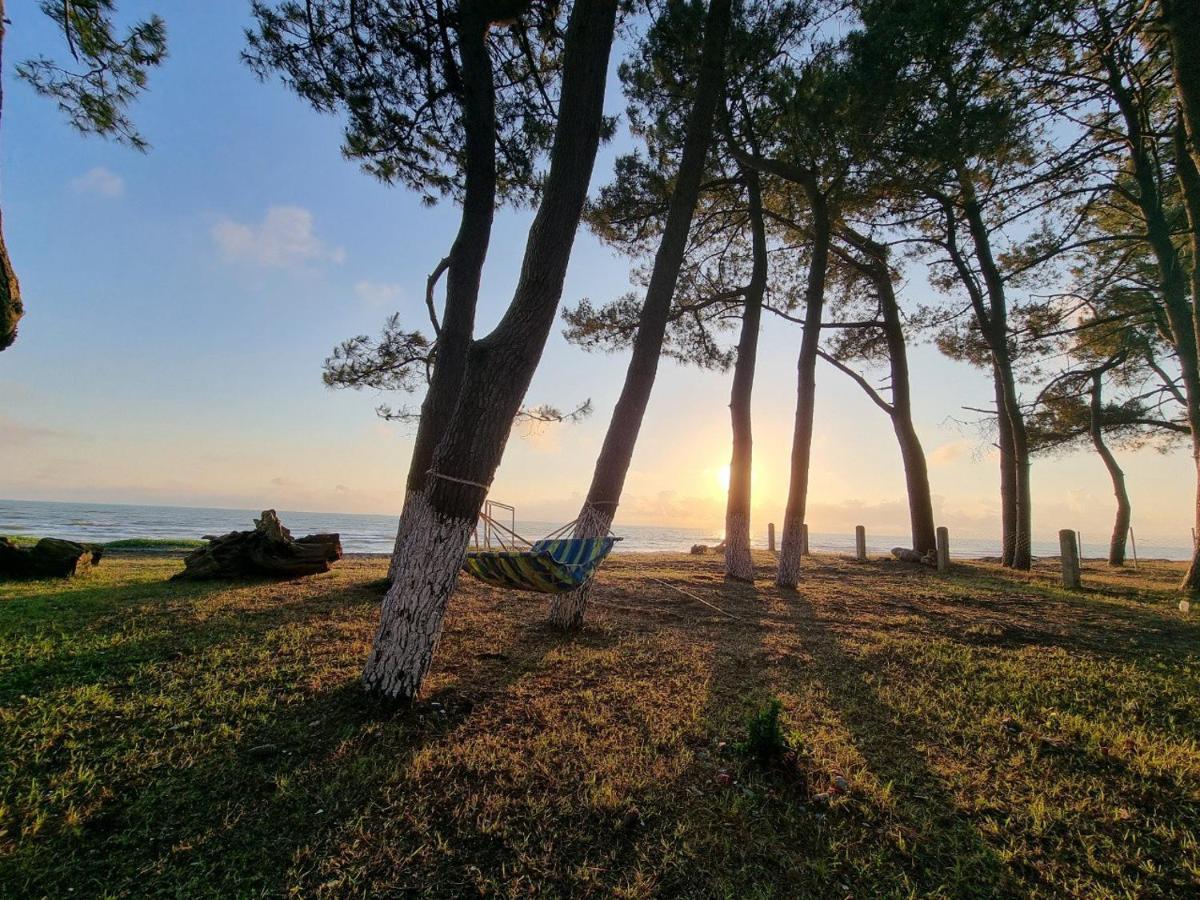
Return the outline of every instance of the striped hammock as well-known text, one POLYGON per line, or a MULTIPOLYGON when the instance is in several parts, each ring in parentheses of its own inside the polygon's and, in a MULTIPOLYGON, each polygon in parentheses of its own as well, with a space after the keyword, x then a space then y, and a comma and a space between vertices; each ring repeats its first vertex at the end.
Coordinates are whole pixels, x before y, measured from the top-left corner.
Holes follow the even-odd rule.
POLYGON ((465 572, 489 584, 507 589, 545 593, 562 593, 577 589, 593 577, 600 564, 620 538, 610 536, 602 538, 575 539, 571 538, 546 539, 534 542, 528 550, 475 551, 469 552, 463 566, 465 572))

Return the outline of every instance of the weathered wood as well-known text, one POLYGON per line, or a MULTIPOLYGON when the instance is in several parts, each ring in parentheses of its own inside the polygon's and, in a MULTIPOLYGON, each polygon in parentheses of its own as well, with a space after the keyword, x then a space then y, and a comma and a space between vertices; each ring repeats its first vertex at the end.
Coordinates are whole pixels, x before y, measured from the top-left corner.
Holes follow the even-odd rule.
POLYGON ((774 523, 768 523, 768 549, 771 553, 776 551, 776 546, 775 527, 774 523))
POLYGON ((860 525, 855 528, 856 554, 856 559, 864 562, 867 558, 865 530, 865 526, 860 525))
POLYGON ((948 530, 945 526, 937 528, 936 535, 936 547, 937 567, 940 572, 948 571, 950 560, 949 539, 948 530))
POLYGON ((1079 554, 1077 540, 1077 533, 1070 529, 1064 529, 1059 531, 1062 572, 1062 585, 1068 589, 1078 589, 1081 585, 1079 554))
POLYGON ((185 570, 173 576, 173 580, 196 580, 245 577, 249 576, 300 577, 329 571, 331 564, 343 556, 339 534, 319 534, 293 539, 288 529, 283 526, 274 510, 264 510, 253 531, 237 531, 209 539, 209 543, 184 557, 185 570))
POLYGON ((809 527, 805 522, 800 527, 801 556, 807 556, 811 555, 809 545, 809 527))
POLYGON ((19 547, 6 538, 0 537, 0 578, 44 578, 55 577, 64 578, 82 574, 100 562, 104 549, 100 546, 53 538, 43 538, 32 547, 19 547))
POLYGON ((898 560, 906 562, 928 565, 932 567, 936 565, 936 558, 934 553, 927 553, 923 554, 913 549, 907 548, 893 547, 891 552, 898 560))

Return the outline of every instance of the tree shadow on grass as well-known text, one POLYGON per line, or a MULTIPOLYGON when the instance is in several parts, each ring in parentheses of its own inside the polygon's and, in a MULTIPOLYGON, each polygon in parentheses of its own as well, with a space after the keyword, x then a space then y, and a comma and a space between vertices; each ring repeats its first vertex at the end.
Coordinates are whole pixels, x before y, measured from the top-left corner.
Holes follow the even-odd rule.
POLYGON ((882 702, 875 686, 878 675, 862 662, 823 618, 801 584, 801 591, 781 595, 788 604, 791 634, 783 637, 794 652, 782 658, 777 678, 792 692, 817 691, 829 706, 810 712, 828 719, 826 725, 844 729, 853 752, 861 758, 862 770, 844 772, 851 786, 849 797, 835 800, 825 816, 834 824, 817 832, 813 853, 826 855, 828 875, 856 895, 870 896, 880 891, 957 896, 1006 896, 1016 891, 1012 875, 969 818, 956 804, 946 781, 936 773, 916 746, 921 735, 919 725, 882 702), (859 843, 860 860, 846 854, 847 846, 859 843), (865 789, 865 779, 873 780, 877 787, 872 798, 865 789))
MULTIPOLYGON (((320 640, 312 620, 366 600, 376 603, 374 593, 349 588, 295 602, 281 624, 276 607, 194 623, 172 640, 188 642, 188 655, 170 663, 180 671, 146 696, 144 715, 153 720, 156 706, 175 703, 187 725, 178 733, 147 732, 131 742, 129 732, 146 725, 134 716, 122 723, 122 741, 94 744, 67 762, 42 759, 14 772, 19 783, 54 782, 55 769, 81 761, 101 769, 101 760, 116 754, 130 765, 103 769, 102 799, 94 798, 77 826, 51 822, 5 865, 11 870, 3 879, 26 893, 62 895, 68 886, 82 892, 212 894, 283 893, 292 867, 314 867, 313 847, 336 857, 339 847, 331 837, 376 814, 404 816, 403 804, 396 806, 395 784, 417 756, 432 744, 454 742, 459 731, 469 726, 474 707, 502 696, 507 685, 536 669, 561 638, 544 627, 515 623, 465 641, 453 634, 452 669, 435 671, 437 687, 415 708, 384 708, 360 689, 363 640, 341 641, 330 658, 304 656, 308 649, 288 643, 276 652, 276 664, 240 665, 238 643, 268 641, 278 628, 307 628, 314 644, 320 640), (221 689, 261 699, 252 709, 227 711, 223 720, 186 721, 192 696, 208 681, 225 682, 221 689)), ((157 638, 142 648, 143 660, 170 651, 171 641, 157 638)), ((124 677, 137 663, 120 663, 112 677, 124 677)), ((364 632, 363 616, 357 614, 352 627, 364 632)))

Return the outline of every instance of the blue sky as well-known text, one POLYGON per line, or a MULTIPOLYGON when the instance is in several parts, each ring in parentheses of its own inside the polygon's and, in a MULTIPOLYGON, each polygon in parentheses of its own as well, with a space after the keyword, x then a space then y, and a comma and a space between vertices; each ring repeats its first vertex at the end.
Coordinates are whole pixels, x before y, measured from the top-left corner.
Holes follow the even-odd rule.
MULTIPOLYGON (((152 147, 147 155, 72 132, 54 107, 12 76, 14 62, 37 52, 61 53, 60 40, 31 0, 10 3, 1 148, 4 227, 28 307, 18 342, 0 357, 0 493, 2 497, 391 513, 398 512, 411 440, 406 427, 377 420, 374 405, 399 399, 323 388, 320 363, 341 338, 375 331, 394 309, 416 328, 426 323, 421 296, 426 275, 450 244, 458 218, 452 205, 425 208, 404 189, 383 186, 340 157, 340 123, 314 112, 276 83, 260 83, 239 60, 248 5, 244 0, 121 3, 123 21, 157 9, 168 21, 170 56, 132 112, 152 147)), ((719 527, 723 515, 721 470, 729 458, 728 377, 663 363, 618 521, 719 527)), ((530 519, 573 519, 624 374, 625 356, 588 354, 567 344, 555 329, 528 400, 567 406, 590 397, 596 413, 583 425, 516 429, 493 491, 530 519)), ((905 532, 904 487, 895 441, 887 420, 844 375, 820 369, 810 522, 815 531, 845 530, 860 522, 877 532, 905 532)), ((917 423, 929 456, 939 519, 963 535, 990 537, 998 530, 996 463, 985 440, 953 420, 969 416, 960 407, 990 405, 989 379, 920 345, 912 351, 917 423)), ((799 330, 768 321, 763 332, 755 404, 755 529, 780 519, 785 498, 799 330)), ((1035 463, 1035 533, 1042 538, 1070 526, 1100 538, 1111 522, 1111 490, 1097 457, 1083 454, 1035 463)), ((1194 480, 1188 454, 1145 451, 1120 457, 1127 468, 1139 536, 1186 543, 1194 480)), ((497 216, 480 305, 480 331, 494 323, 511 297, 530 213, 505 209, 497 216)), ((610 299, 629 289, 628 263, 581 231, 575 247, 563 301, 610 299)), ((601 152, 594 185, 607 180, 619 142, 601 152)), ((930 290, 915 272, 904 295, 919 301, 930 290)), ((614 88, 607 104, 616 113, 624 103, 614 88)))

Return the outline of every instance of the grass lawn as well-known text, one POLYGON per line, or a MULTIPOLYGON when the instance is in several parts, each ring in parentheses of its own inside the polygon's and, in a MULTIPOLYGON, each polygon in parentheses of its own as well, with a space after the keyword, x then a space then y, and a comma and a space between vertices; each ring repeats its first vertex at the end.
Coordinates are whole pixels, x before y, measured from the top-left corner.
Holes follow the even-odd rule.
POLYGON ((588 629, 571 638, 544 627, 546 600, 461 581, 421 706, 387 713, 362 696, 357 681, 373 630, 385 560, 349 557, 328 574, 288 583, 166 584, 179 556, 112 554, 93 573, 71 582, 0 583, 0 893, 12 897, 119 895, 370 895, 821 896, 1179 896, 1200 894, 1200 624, 1176 610, 1178 566, 1160 563, 1112 574, 1089 562, 1083 593, 1055 589, 1051 563, 1024 577, 981 563, 959 565, 950 576, 897 562, 814 557, 798 593, 774 589, 764 553, 757 587, 724 582, 717 557, 617 554, 602 570, 588 629), (751 713, 778 695, 806 777, 761 770, 731 751, 751 713), (678 584, 738 617, 729 618, 646 577, 678 584), (821 798, 842 777, 849 792, 821 798))

